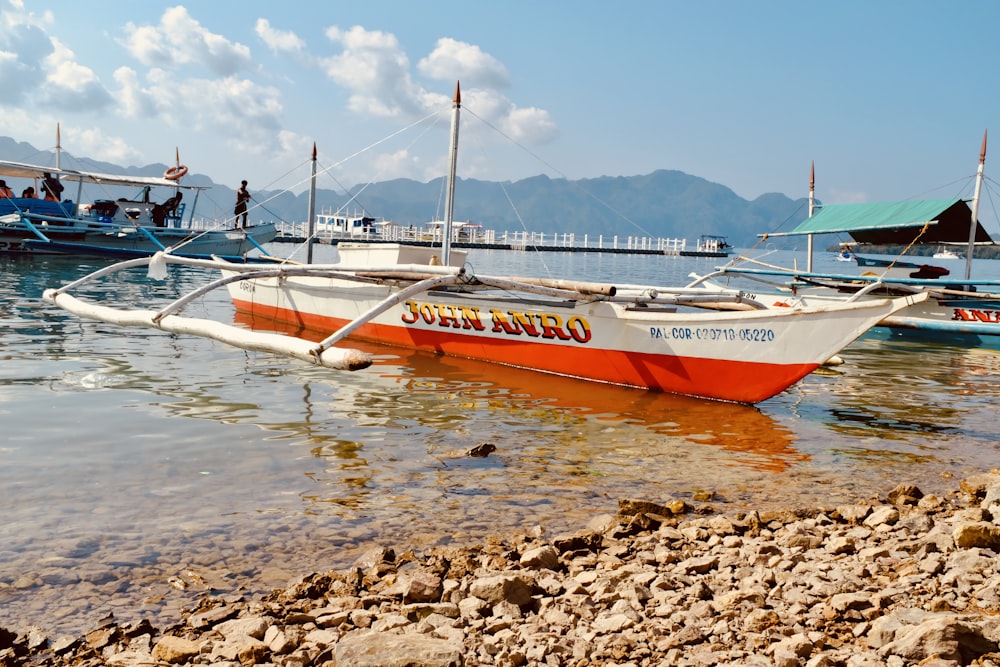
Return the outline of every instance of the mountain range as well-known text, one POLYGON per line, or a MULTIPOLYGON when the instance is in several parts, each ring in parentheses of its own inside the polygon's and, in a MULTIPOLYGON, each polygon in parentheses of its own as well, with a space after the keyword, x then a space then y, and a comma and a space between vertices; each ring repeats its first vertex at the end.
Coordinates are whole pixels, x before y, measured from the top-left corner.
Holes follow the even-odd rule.
MULTIPOLYGON (((571 180, 540 175, 513 182, 494 182, 461 178, 456 185, 454 220, 474 222, 494 231, 520 231, 628 237, 683 238, 693 241, 702 234, 722 235, 739 248, 755 244, 759 233, 790 229, 807 217, 807 199, 793 200, 780 193, 767 193, 751 201, 743 198, 725 186, 680 171, 663 169, 645 175, 590 178, 571 180)), ((444 184, 441 177, 425 183, 409 179, 397 179, 349 188, 348 192, 319 188, 316 192, 316 211, 332 212, 344 206, 350 212, 363 209, 371 216, 418 227, 429 221, 443 218, 444 184)), ((259 206, 250 218, 268 221, 302 222, 307 218, 308 194, 249 188, 259 206)), ((197 215, 210 218, 230 216, 236 188, 214 183, 208 175, 191 173, 183 183, 211 188, 198 196, 197 215)), ((125 167, 61 152, 61 165, 78 170, 139 176, 162 176, 167 164, 125 167)), ((0 137, 0 156, 10 161, 54 166, 55 154, 6 137, 0 137)), ((116 199, 119 192, 97 195, 116 199)), ((10 184, 16 191, 24 185, 10 184)))

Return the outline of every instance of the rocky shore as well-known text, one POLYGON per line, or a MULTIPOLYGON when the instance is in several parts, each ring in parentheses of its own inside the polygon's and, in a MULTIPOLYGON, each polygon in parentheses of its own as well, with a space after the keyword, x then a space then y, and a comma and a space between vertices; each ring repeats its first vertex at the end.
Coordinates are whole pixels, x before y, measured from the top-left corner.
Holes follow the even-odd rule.
POLYGON ((621 500, 617 516, 599 516, 578 533, 548 536, 539 528, 515 537, 494 538, 474 547, 436 549, 424 554, 375 548, 347 571, 315 573, 261 599, 207 595, 171 627, 155 628, 147 621, 119 625, 112 617, 81 637, 47 637, 42 628, 0 628, 0 665, 113 665, 119 667, 175 664, 385 666, 549 665, 554 666, 751 665, 808 666, 1000 665, 1000 474, 993 472, 965 480, 947 497, 924 495, 913 485, 903 485, 868 503, 819 508, 725 514, 714 512, 711 495, 662 503, 621 500))

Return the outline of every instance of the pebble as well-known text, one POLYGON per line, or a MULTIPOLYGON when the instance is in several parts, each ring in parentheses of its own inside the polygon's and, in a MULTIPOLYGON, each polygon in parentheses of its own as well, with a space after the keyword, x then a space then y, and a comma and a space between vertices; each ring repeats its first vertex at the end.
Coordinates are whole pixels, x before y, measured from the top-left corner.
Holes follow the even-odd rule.
POLYGON ((901 484, 881 499, 858 505, 723 515, 680 502, 620 501, 618 517, 600 516, 575 533, 548 537, 535 526, 520 535, 492 538, 477 546, 428 548, 425 553, 381 548, 364 553, 348 570, 310 573, 287 587, 252 599, 207 591, 169 627, 156 628, 147 620, 120 625, 110 616, 81 637, 46 638, 44 628, 0 628, 0 666, 21 665, 269 664, 284 667, 324 665, 440 667, 479 666, 716 665, 844 666, 975 665, 1000 667, 1000 472, 964 480, 949 497, 926 496, 913 484, 901 484))

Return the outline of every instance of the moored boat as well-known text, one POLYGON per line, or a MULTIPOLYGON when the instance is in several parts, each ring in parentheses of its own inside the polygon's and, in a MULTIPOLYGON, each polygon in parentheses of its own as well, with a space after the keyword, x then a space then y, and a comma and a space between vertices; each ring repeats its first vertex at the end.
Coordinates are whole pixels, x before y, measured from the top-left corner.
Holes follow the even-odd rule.
POLYGON ((225 224, 197 229, 193 223, 198 194, 207 188, 182 184, 187 167, 180 165, 167 169, 163 177, 146 177, 99 173, 5 161, 0 161, 0 178, 29 180, 33 192, 41 193, 47 183, 59 196, 54 200, 31 197, 0 197, 0 253, 14 255, 59 255, 122 258, 145 257, 167 250, 182 256, 208 258, 215 256, 238 260, 255 250, 263 251, 262 245, 274 239, 277 229, 270 223, 240 228, 225 224), (105 197, 83 205, 84 186, 101 189, 105 197), (133 193, 129 196, 111 197, 108 188, 133 193))
POLYGON ((678 251, 679 256, 698 257, 727 257, 731 247, 725 236, 711 235, 703 235, 699 237, 696 247, 692 250, 682 249, 678 251))
POLYGON ((332 368, 356 370, 372 363, 363 352, 338 345, 355 338, 596 381, 741 403, 758 403, 784 390, 823 364, 880 320, 927 297, 919 295, 809 308, 772 309, 733 293, 643 285, 613 285, 575 280, 478 275, 465 268, 463 254, 450 248, 461 96, 457 87, 453 107, 449 177, 441 248, 358 243, 340 245, 341 261, 336 264, 231 264, 158 254, 155 259, 126 262, 66 286, 45 291, 44 299, 78 315, 122 325, 152 326, 169 331, 207 336, 241 348, 276 352, 332 368), (120 310, 75 299, 68 291, 98 276, 147 264, 160 275, 163 262, 222 269, 222 277, 160 310, 120 310), (182 306, 209 290, 227 286, 236 309, 255 318, 281 321, 327 333, 321 342, 234 327, 220 322, 179 316, 182 306))
POLYGON ((930 298, 882 320, 878 326, 899 332, 914 331, 963 345, 1000 344, 1000 281, 972 278, 972 260, 976 246, 994 243, 977 218, 984 171, 987 138, 984 132, 972 200, 954 199, 828 205, 815 212, 813 207, 815 188, 814 171, 810 178, 810 216, 790 232, 765 236, 808 236, 810 249, 805 270, 759 264, 745 258, 695 279, 688 287, 702 285, 714 290, 727 288, 750 295, 765 303, 782 307, 807 303, 812 305, 925 292, 930 298), (813 271, 812 236, 830 233, 848 233, 856 244, 896 244, 905 246, 967 243, 964 276, 953 277, 949 268, 903 255, 886 259, 859 254, 859 246, 852 244, 852 255, 860 270, 857 274, 813 271))

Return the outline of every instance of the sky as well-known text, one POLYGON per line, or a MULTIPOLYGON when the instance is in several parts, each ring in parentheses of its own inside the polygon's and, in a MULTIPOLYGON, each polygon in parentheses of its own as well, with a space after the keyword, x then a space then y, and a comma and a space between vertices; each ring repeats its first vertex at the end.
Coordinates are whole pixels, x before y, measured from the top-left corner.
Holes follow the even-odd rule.
POLYGON ((511 181, 539 174, 573 179, 646 174, 659 169, 679 170, 727 186, 748 200, 774 191, 795 198, 808 196, 810 164, 815 164, 817 197, 827 203, 961 196, 970 190, 984 131, 1000 120, 1000 87, 990 65, 1000 62, 1000 41, 991 37, 1000 12, 996 0, 843 0, 832 2, 713 0, 507 0, 503 2, 382 0, 309 2, 109 0, 0 0, 0 134, 45 149, 54 149, 57 123, 65 152, 127 166, 179 162, 233 188, 244 178, 255 188, 303 189, 314 141, 323 175, 344 186, 403 177, 426 181, 445 173, 450 99, 460 80, 464 107, 457 173, 464 178, 511 181), (415 140, 393 134, 431 116, 415 140))

